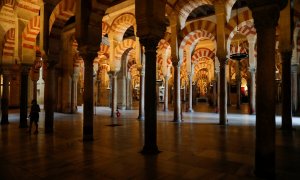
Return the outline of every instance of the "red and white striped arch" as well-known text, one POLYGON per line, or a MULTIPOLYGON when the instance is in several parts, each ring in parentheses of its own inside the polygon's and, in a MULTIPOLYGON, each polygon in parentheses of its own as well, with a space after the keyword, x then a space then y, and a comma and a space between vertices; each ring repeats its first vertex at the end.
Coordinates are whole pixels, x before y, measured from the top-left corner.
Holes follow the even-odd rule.
POLYGON ((230 54, 243 53, 244 53, 248 54, 248 50, 244 47, 240 47, 231 45, 230 50, 230 54))
POLYGON ((213 22, 205 20, 198 20, 200 21, 196 21, 189 24, 183 29, 181 31, 179 34, 179 40, 178 38, 181 49, 183 45, 183 47, 188 43, 192 44, 193 43, 189 43, 194 40, 193 37, 195 34, 195 32, 197 32, 201 31, 201 37, 206 37, 207 39, 211 39, 215 40, 216 34, 216 24, 213 22))
POLYGON ((214 48, 216 49, 216 38, 215 40, 216 34, 216 24, 210 21, 202 20, 198 21, 196 21, 190 24, 189 24, 180 32, 179 37, 180 46, 179 47, 179 58, 180 62, 183 58, 183 55, 184 49, 186 45, 191 46, 195 44, 200 40, 208 39, 214 42, 215 46, 214 48))
POLYGON ((0 4, 1 2, 0 6, 1 4, 0 10, 1 10, 3 6, 4 8, 4 6, 11 9, 14 9, 15 3, 16 3, 15 0, 1 0, 0 4))
POLYGON ((114 38, 119 41, 121 41, 123 37, 124 34, 129 27, 133 26, 136 31, 136 20, 134 15, 130 13, 126 13, 117 17, 112 23, 111 27, 111 31, 115 33, 115 37, 114 38))
POLYGON ((35 49, 36 43, 36 38, 40 31, 40 16, 35 16, 34 18, 29 21, 27 25, 22 34, 22 47, 24 48, 31 49, 35 49))
POLYGON ((107 34, 109 33, 110 29, 110 27, 108 23, 103 21, 102 22, 102 37, 107 34))
POLYGON ((71 17, 75 15, 76 7, 76 1, 72 0, 62 0, 54 9, 50 17, 49 24, 49 30, 51 37, 61 36, 60 35, 60 33, 62 29, 65 24, 69 19, 71 17))
POLYGON ((250 34, 256 34, 256 31, 254 27, 252 14, 250 10, 247 9, 242 12, 241 12, 237 15, 236 15, 231 18, 230 19, 225 28, 225 37, 226 39, 230 38, 231 35, 232 37, 232 32, 236 30, 238 25, 241 31, 242 26, 246 26, 244 29, 244 33, 246 36, 250 34), (237 18, 238 18, 238 22, 237 22, 237 18), (239 24, 236 24, 238 23, 239 21, 239 24))
MULTIPOLYGON (((6 33, 4 37, 3 44, 3 50, 2 57, 3 61, 7 61, 6 60, 11 61, 14 59, 14 55, 15 41, 15 28, 10 28, 12 29, 9 29, 6 33)), ((5 62, 7 63, 9 62, 5 62)))
POLYGON ((181 29, 185 26, 186 22, 186 21, 188 17, 192 11, 200 6, 205 5, 212 5, 212 4, 211 0, 179 0, 176 4, 175 8, 176 12, 178 12, 179 17, 179 21, 181 29))
MULTIPOLYGON (((238 26, 237 23, 236 18, 230 20, 231 25, 227 25, 226 29, 225 33, 226 32, 227 43, 226 45, 228 54, 230 51, 231 53, 231 45, 232 39, 237 31, 237 27, 239 29, 239 33, 240 33, 246 37, 251 36, 256 36, 256 30, 254 26, 254 22, 252 18, 252 14, 251 17, 248 10, 241 13, 245 14, 242 16, 241 17, 244 17, 244 19, 238 26), (235 24, 235 27, 233 27, 233 24, 235 24), (230 33, 229 31, 230 29, 230 33), (249 15, 246 15, 247 14, 249 15)), ((239 20, 240 20, 240 16, 239 16, 239 20)))
POLYGON ((121 60, 121 58, 124 52, 129 49, 134 49, 136 46, 136 44, 134 40, 130 39, 126 39, 124 40, 118 44, 118 45, 115 50, 115 59, 117 60, 121 60))
POLYGON ((207 48, 200 48, 196 50, 193 54, 191 60, 193 64, 197 64, 198 63, 200 59, 204 58, 208 58, 214 61, 215 57, 215 55, 214 51, 211 50, 207 48))

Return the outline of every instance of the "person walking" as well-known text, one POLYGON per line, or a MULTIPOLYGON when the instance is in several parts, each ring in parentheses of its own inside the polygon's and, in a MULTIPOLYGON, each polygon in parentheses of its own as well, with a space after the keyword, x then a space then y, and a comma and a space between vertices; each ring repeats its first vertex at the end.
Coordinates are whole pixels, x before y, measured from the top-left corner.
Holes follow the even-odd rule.
POLYGON ((31 133, 32 124, 35 123, 36 128, 34 134, 37 134, 38 132, 38 126, 39 116, 40 108, 35 99, 33 99, 31 103, 32 106, 31 107, 30 116, 29 114, 30 120, 29 133, 31 133))

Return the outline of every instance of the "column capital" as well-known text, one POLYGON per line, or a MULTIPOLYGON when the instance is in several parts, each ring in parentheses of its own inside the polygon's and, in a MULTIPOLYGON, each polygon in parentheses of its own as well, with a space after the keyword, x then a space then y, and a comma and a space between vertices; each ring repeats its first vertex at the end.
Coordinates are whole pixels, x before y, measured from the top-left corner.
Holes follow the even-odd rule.
POLYGON ((263 6, 253 7, 251 8, 252 12, 252 15, 254 19, 254 25, 258 32, 259 30, 271 27, 275 28, 278 24, 278 21, 280 13, 280 8, 278 4, 274 3, 270 4, 264 5, 263 6))
POLYGON ((145 54, 148 50, 149 53, 149 51, 153 52, 154 50, 156 53, 158 42, 159 44, 160 38, 152 36, 143 36, 145 37, 140 37, 140 42, 145 48, 145 54))
POLYGON ((180 67, 181 64, 180 64, 179 60, 175 60, 174 62, 172 59, 172 65, 175 67, 180 67))

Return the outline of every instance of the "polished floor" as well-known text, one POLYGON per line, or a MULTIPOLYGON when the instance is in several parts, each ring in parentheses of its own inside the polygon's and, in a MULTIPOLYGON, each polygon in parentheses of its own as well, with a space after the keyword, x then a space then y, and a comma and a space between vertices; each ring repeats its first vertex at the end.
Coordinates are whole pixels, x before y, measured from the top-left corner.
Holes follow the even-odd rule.
MULTIPOLYGON (((10 124, 6 126, 0 126, 0 179, 126 179, 257 179, 253 174, 254 162, 254 146, 255 116, 246 114, 247 106, 243 105, 241 110, 237 110, 233 107, 229 107, 228 126, 218 126, 218 116, 213 109, 204 104, 198 104, 194 109, 193 113, 183 113, 183 123, 172 123, 172 111, 166 112, 161 111, 162 107, 158 107, 158 147, 162 152, 155 156, 143 155, 139 152, 143 146, 143 128, 144 122, 137 121, 138 111, 134 110, 121 111, 121 118, 113 120, 109 117, 111 109, 104 107, 96 107, 94 123, 94 142, 82 143, 82 108, 79 108, 79 113, 72 115, 55 113, 55 132, 50 135, 44 133, 44 112, 40 113, 39 131, 37 135, 27 133, 27 129, 18 129, 19 113, 11 110, 9 117, 10 124), (117 123, 121 126, 109 126, 113 123, 117 123)), ((278 126, 276 132, 276 179, 300 179, 300 118, 293 117, 294 132, 289 133, 279 130, 281 117, 277 115, 276 120, 278 126)))

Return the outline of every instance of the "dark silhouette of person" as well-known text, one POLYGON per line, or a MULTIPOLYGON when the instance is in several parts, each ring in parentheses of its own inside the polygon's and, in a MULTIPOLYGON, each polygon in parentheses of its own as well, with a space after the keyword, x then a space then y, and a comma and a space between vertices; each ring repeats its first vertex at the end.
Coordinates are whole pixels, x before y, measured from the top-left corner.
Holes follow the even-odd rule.
POLYGON ((34 133, 37 134, 38 132, 38 126, 39 116, 40 108, 35 99, 33 99, 31 103, 32 104, 30 113, 29 118, 30 116, 30 122, 29 133, 31 133, 32 124, 35 123, 36 128, 34 133))

